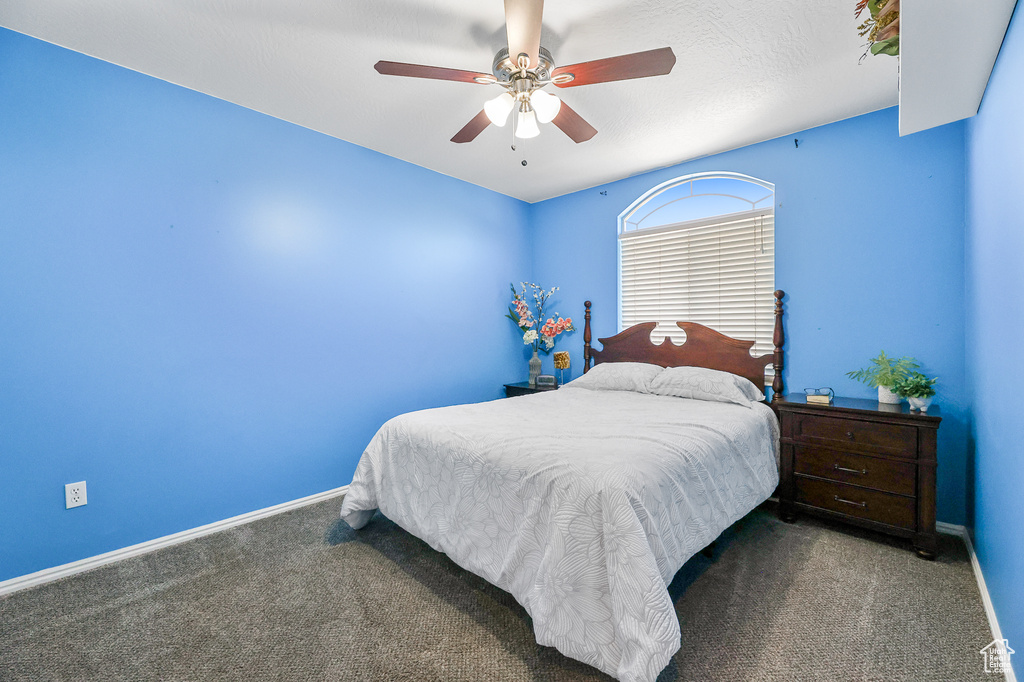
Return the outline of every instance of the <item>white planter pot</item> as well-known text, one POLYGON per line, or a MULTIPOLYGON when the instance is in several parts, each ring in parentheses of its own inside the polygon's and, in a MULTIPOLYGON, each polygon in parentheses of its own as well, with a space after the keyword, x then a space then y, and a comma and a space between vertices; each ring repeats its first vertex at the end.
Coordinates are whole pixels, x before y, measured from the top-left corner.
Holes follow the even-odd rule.
POLYGON ((892 392, 889 387, 879 386, 878 389, 878 402, 885 404, 901 404, 901 398, 892 392))
POLYGON ((925 412, 931 404, 933 400, 933 397, 922 398, 910 397, 908 399, 911 410, 918 410, 925 412))

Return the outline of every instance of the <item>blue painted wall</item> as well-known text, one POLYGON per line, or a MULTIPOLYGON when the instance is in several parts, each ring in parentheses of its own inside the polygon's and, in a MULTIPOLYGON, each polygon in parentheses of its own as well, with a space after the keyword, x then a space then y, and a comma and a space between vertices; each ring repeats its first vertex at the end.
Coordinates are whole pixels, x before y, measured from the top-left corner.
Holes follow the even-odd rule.
MULTIPOLYGON (((880 351, 920 358, 927 373, 941 377, 937 399, 944 419, 939 434, 938 515, 941 521, 964 524, 968 405, 964 360, 964 125, 958 123, 899 139, 896 109, 891 109, 645 174, 532 205, 530 211, 538 248, 534 269, 537 279, 562 286, 563 298, 576 303, 578 316, 585 298, 593 300, 595 338, 616 333, 616 217, 644 192, 666 180, 695 172, 733 171, 773 182, 776 188, 776 286, 786 291, 787 364, 784 376, 790 390, 831 385, 840 396, 877 397, 876 391, 845 377, 845 372, 863 367, 880 351)), ((577 334, 563 347, 572 351, 573 375, 580 374, 582 362, 582 334, 577 334)))
POLYGON ((1018 4, 985 94, 979 115, 968 122, 967 171, 968 203, 967 261, 968 361, 973 391, 974 487, 974 521, 976 549, 1004 637, 1018 653, 1013 658, 1019 676, 1024 642, 1024 421, 1014 396, 1020 396, 1024 365, 1021 342, 1024 337, 1024 221, 1020 207, 1024 185, 1024 88, 1024 8, 1018 4))
POLYGON ((222 101, 0 29, 0 581, 346 484, 366 443, 383 420, 410 409, 499 397, 501 384, 526 373, 522 345, 504 314, 508 282, 532 277, 526 204, 222 101), (88 484, 89 505, 65 511, 62 485, 84 479, 88 484))
MULTIPOLYGON (((530 206, 328 137, 0 29, 0 503, 0 581, 345 484, 365 443, 383 420, 410 409, 499 397, 500 382, 523 377, 526 352, 506 319, 507 282, 528 279, 563 288, 553 306, 582 325, 582 300, 593 299, 596 336, 615 333, 616 216, 647 189, 678 175, 719 169, 749 174, 777 184, 777 286, 787 291, 788 387, 831 385, 841 394, 870 397, 873 391, 844 377, 880 350, 917 356, 940 381, 939 517, 963 524, 966 501, 975 500, 978 549, 1004 631, 1013 643, 1024 638, 1020 578, 1023 573, 1020 424, 996 396, 1012 394, 1021 364, 1012 343, 1024 335, 1020 306, 1005 305, 1024 296, 1020 223, 1014 200, 1024 182, 1019 83, 1024 63, 1020 17, 1013 24, 979 118, 900 139, 894 109, 635 177, 530 206), (69 512, 63 508, 63 483, 88 480, 90 505, 69 512), (969 460, 970 389, 974 389, 973 460, 969 460), (965 273, 965 194, 970 194, 965 273)), ((573 376, 582 368, 582 333, 558 342, 573 353, 573 376)))

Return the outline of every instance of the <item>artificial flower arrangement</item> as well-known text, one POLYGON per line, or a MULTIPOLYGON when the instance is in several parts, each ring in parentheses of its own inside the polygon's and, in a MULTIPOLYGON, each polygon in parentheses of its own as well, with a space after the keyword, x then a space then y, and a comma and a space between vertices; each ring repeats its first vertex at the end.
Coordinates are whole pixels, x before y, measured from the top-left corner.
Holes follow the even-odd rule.
POLYGON ((866 8, 869 14, 865 21, 858 27, 861 36, 869 39, 869 50, 873 55, 884 54, 894 56, 899 55, 900 5, 900 0, 857 0, 855 8, 855 15, 859 18, 866 8))
POLYGON ((548 354, 554 347, 556 339, 563 332, 575 331, 571 318, 561 318, 557 312, 540 324, 540 320, 544 320, 544 304, 559 289, 556 287, 546 290, 533 283, 522 282, 520 292, 510 283, 513 301, 506 316, 514 322, 523 333, 523 343, 533 347, 534 352, 541 350, 548 354), (527 296, 531 296, 537 313, 535 315, 527 301, 527 296))

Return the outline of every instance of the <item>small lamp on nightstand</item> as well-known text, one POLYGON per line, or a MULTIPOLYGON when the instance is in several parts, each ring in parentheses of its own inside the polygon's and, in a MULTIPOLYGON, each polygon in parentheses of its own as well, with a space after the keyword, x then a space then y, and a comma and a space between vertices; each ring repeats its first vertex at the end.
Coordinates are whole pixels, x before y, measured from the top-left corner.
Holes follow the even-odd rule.
POLYGON ((554 367, 559 370, 559 384, 563 384, 563 370, 570 369, 570 356, 568 351, 559 351, 554 353, 553 357, 554 367))

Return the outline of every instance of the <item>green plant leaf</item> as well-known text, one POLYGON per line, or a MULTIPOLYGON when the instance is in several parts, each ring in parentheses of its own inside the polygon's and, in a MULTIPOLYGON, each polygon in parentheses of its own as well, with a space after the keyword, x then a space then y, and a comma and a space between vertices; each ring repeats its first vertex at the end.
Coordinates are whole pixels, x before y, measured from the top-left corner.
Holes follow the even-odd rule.
POLYGON ((848 377, 867 384, 874 389, 880 386, 891 387, 899 379, 908 375, 911 371, 919 368, 919 364, 912 357, 906 356, 898 358, 890 358, 883 349, 877 357, 870 360, 872 366, 847 373, 848 377))
POLYGON ((873 55, 883 54, 893 56, 897 56, 899 53, 899 37, 898 35, 884 41, 876 42, 871 45, 870 50, 873 55))
POLYGON ((934 396, 936 392, 934 388, 937 378, 930 379, 922 373, 915 371, 897 381, 892 388, 893 392, 902 397, 906 397, 925 398, 934 396))

